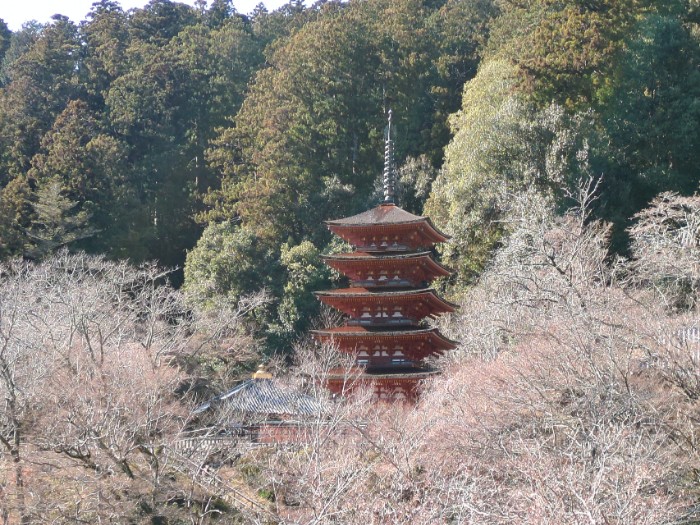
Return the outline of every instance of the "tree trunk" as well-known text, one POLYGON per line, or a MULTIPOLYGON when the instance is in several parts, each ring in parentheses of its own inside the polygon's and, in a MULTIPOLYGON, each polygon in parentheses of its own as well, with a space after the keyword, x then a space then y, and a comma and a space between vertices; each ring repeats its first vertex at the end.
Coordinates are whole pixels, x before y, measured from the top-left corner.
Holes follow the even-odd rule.
POLYGON ((11 453, 15 467, 15 488, 17 512, 19 516, 21 525, 30 525, 30 518, 27 513, 25 495, 24 478, 20 454, 18 448, 14 448, 11 453))

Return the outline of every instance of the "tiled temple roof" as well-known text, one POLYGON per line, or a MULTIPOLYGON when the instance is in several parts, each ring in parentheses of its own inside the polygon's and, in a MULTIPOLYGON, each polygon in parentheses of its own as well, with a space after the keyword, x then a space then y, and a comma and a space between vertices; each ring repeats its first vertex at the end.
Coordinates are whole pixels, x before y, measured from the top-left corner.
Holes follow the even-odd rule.
POLYGON ((374 227, 391 225, 419 224, 424 223, 443 241, 447 240, 449 237, 437 229, 433 224, 429 218, 412 214, 393 204, 382 204, 366 211, 349 217, 333 220, 328 220, 324 222, 330 227, 336 226, 345 227, 357 227, 370 226, 374 227))
POLYGON ((318 400, 274 379, 250 379, 241 383, 225 393, 215 397, 204 403, 195 409, 194 414, 199 414, 215 406, 224 406, 228 410, 254 415, 310 416, 317 414, 323 410, 323 404, 318 400))
POLYGON ((326 224, 333 225, 365 225, 388 224, 399 224, 414 223, 426 221, 430 219, 412 214, 393 204, 383 204, 362 213, 352 216, 340 219, 326 221, 326 224))

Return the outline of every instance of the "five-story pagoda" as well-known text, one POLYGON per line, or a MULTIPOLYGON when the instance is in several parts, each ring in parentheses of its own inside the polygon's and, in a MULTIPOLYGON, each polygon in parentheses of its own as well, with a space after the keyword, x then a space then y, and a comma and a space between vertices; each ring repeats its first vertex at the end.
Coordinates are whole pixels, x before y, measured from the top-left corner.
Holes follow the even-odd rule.
MULTIPOLYGON (((393 158, 391 110, 386 135, 384 178, 384 202, 371 210, 343 219, 326 221, 328 228, 353 246, 353 252, 325 257, 326 263, 349 278, 351 287, 315 293, 324 303, 348 315, 349 319, 344 326, 313 332, 319 342, 335 344, 339 351, 354 355, 355 367, 360 368, 359 385, 371 385, 377 398, 389 400, 415 399, 420 381, 437 373, 424 364, 425 359, 456 347, 456 343, 444 337, 437 329, 424 326, 423 319, 454 311, 455 306, 441 298, 429 285, 435 278, 450 275, 449 271, 433 260, 430 250, 436 243, 447 241, 447 237, 435 228, 428 218, 414 215, 398 207, 395 202, 396 173, 393 158)), ((335 369, 326 379, 328 389, 339 394, 347 388, 347 373, 335 369)))

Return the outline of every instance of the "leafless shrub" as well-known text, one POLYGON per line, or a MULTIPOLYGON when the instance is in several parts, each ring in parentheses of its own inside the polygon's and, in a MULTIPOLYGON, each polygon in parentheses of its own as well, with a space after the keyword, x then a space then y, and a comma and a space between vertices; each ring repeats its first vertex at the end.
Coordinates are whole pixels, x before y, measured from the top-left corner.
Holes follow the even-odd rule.
POLYGON ((344 523, 354 511, 353 503, 364 486, 370 465, 365 461, 365 451, 358 444, 361 439, 359 430, 368 423, 363 419, 372 393, 355 387, 358 372, 353 368, 353 358, 338 352, 336 348, 307 340, 299 343, 295 349, 295 364, 289 377, 291 384, 317 400, 318 412, 298 421, 299 433, 297 441, 271 450, 251 454, 242 461, 243 468, 249 471, 252 467, 259 474, 248 480, 256 491, 273 496, 277 512, 283 523, 344 523), (350 397, 334 397, 325 386, 325 380, 330 372, 347 375, 347 390, 354 392, 350 397))
POLYGON ((688 350, 663 334, 679 334, 684 321, 671 316, 632 280, 621 280, 620 262, 608 262, 606 225, 585 220, 585 205, 559 219, 546 212, 547 206, 518 207, 513 208, 518 226, 464 307, 454 334, 467 342, 419 409, 435 421, 426 439, 427 457, 441 458, 435 468, 429 468, 445 495, 444 515, 459 522, 480 523, 664 523, 684 514, 692 502, 681 479, 691 476, 698 464, 693 421, 699 371, 688 350))
MULTIPOLYGON (((135 499, 130 506, 114 506, 127 489, 155 513, 170 498, 163 476, 166 460, 160 453, 184 427, 189 411, 174 394, 186 378, 182 368, 174 366, 186 356, 200 352, 206 338, 220 338, 237 318, 205 319, 185 308, 180 294, 164 283, 165 272, 150 264, 137 268, 91 256, 62 253, 39 264, 13 263, 0 269, 0 395, 5 403, 0 415, 1 466, 4 473, 14 472, 11 481, 4 489, 8 519, 26 523, 74 520, 125 519, 128 512, 135 512, 135 499)), ((248 306, 240 304, 241 313, 248 306)))
POLYGON ((686 310, 695 308, 700 280, 700 196, 684 197, 671 192, 661 194, 653 200, 650 206, 636 215, 637 222, 629 231, 633 239, 632 248, 635 259, 632 264, 635 275, 639 283, 654 290, 658 299, 664 302, 667 308, 686 310))

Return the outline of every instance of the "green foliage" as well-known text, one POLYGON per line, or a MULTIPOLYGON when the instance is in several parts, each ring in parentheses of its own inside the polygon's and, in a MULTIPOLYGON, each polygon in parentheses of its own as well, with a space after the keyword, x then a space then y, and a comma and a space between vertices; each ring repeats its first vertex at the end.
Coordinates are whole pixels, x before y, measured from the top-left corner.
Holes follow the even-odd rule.
POLYGON ((23 227, 29 226, 32 209, 29 201, 32 191, 28 181, 23 177, 17 177, 9 182, 5 187, 0 190, 0 258, 7 258, 22 252, 24 244, 23 236, 21 231, 23 227))
POLYGON ((185 283, 183 289, 194 302, 207 306, 215 306, 218 300, 226 300, 235 303, 244 295, 256 292, 268 285, 275 268, 274 260, 270 254, 264 251, 254 234, 249 230, 231 222, 217 224, 213 223, 206 227, 195 248, 188 252, 185 267, 185 283))
POLYGON ((236 15, 236 9, 231 0, 214 0, 206 13, 205 17, 207 25, 213 28, 218 28, 225 24, 230 18, 236 15))
MULTIPOLYGON (((150 246, 150 252, 169 264, 182 263, 182 249, 194 245, 202 230, 192 220, 198 209, 197 194, 214 183, 215 175, 203 162, 204 152, 217 127, 225 123, 227 117, 236 111, 242 102, 242 94, 253 71, 261 56, 250 34, 238 18, 232 18, 219 28, 213 30, 201 24, 190 26, 183 30, 157 53, 150 44, 136 42, 128 51, 134 61, 132 69, 112 82, 106 101, 111 123, 130 145, 133 168, 141 189, 137 197, 148 211, 146 218, 154 225, 152 237, 144 236, 143 243, 150 246)), ((138 228, 146 233, 150 230, 144 224, 138 228)))
POLYGON ((101 0, 93 4, 86 21, 81 24, 80 29, 81 37, 84 43, 82 65, 83 79, 88 93, 95 98, 96 102, 101 107, 104 102, 104 97, 112 82, 126 71, 127 65, 126 53, 130 40, 128 29, 128 18, 118 3, 112 0, 101 0))
MULTIPOLYGON (((435 68, 443 38, 437 10, 415 0, 374 0, 343 5, 325 4, 318 15, 273 50, 268 58, 270 66, 257 74, 255 82, 236 119, 235 127, 224 130, 209 153, 210 163, 225 176, 220 189, 211 193, 206 201, 215 208, 206 218, 214 221, 238 216, 265 241, 277 246, 289 239, 296 243, 309 239, 318 245, 327 242, 327 234, 321 225, 324 219, 359 211, 366 206, 382 164, 382 132, 385 122, 384 110, 392 106, 399 119, 398 156, 426 154, 432 161, 440 158, 447 137, 443 134, 446 100, 458 93, 462 78, 447 67, 435 68)), ((453 53, 482 38, 483 34, 453 32, 444 47, 453 53)), ((462 16, 473 16, 469 9, 462 16)))
POLYGON ((273 489, 271 488, 262 488, 258 490, 257 494, 259 498, 273 502, 275 501, 275 493, 273 489))
MULTIPOLYGON (((426 23, 430 36, 430 45, 435 48, 431 65, 436 75, 430 90, 436 102, 434 128, 430 131, 434 141, 445 145, 450 139, 447 117, 458 110, 461 104, 461 87, 467 81, 475 76, 484 46, 488 39, 491 24, 499 11, 494 0, 451 0, 446 2, 430 16, 426 23)), ((442 157, 435 157, 433 152, 420 152, 430 154, 429 160, 436 166, 443 161, 442 157)), ((413 152, 412 156, 417 157, 419 153, 413 152)))
POLYGON ((129 191, 125 186, 127 151, 124 143, 102 131, 98 120, 85 101, 71 101, 42 139, 40 152, 33 157, 28 175, 40 185, 51 180, 60 180, 62 193, 79 204, 82 209, 91 209, 91 225, 104 233, 84 246, 91 246, 97 251, 106 251, 122 233, 123 222, 133 201, 129 198, 129 191))
MULTIPOLYGON (((274 12, 268 12, 261 1, 252 12, 252 25, 254 33, 263 48, 268 48, 271 55, 274 49, 308 22, 315 19, 317 12, 313 9, 306 9, 302 0, 290 0, 274 12)), ((327 4, 321 4, 323 10, 327 4)))
POLYGON ((699 174, 691 152, 698 148, 698 34, 691 7, 686 3, 620 2, 609 0, 564 3, 552 0, 530 0, 501 2, 501 13, 492 26, 491 36, 478 75, 466 87, 461 109, 451 121, 455 134, 426 207, 427 213, 455 237, 444 253, 458 271, 458 281, 466 284, 479 275, 504 231, 502 217, 512 197, 530 188, 547 196, 560 212, 569 206, 579 180, 593 180, 598 192, 590 210, 597 216, 613 222, 612 247, 618 251, 626 250, 628 219, 660 191, 669 189, 688 193, 696 190, 699 174))
POLYGON ((56 178, 48 180, 40 186, 36 194, 36 202, 32 203, 34 211, 34 217, 26 233, 29 241, 25 247, 25 255, 33 259, 39 259, 51 254, 60 248, 95 235, 98 231, 89 225, 91 212, 85 209, 78 209, 79 203, 71 200, 62 194, 62 181, 56 178))
MULTIPOLYGON (((186 248, 192 248, 202 229, 192 219, 201 209, 198 194, 217 184, 216 174, 204 162, 204 152, 218 127, 227 123, 241 105, 250 77, 262 60, 262 46, 253 34, 251 26, 218 1, 210 13, 166 0, 153 0, 145 8, 124 12, 116 1, 99 0, 79 27, 59 16, 47 27, 31 25, 13 34, 2 64, 0 100, 0 189, 18 177, 28 178, 34 186, 56 176, 63 180, 62 192, 82 207, 90 203, 93 224, 103 232, 82 247, 140 261, 157 257, 166 265, 182 265, 186 248)), ((8 247, 8 254, 17 253, 17 243, 9 239, 8 228, 3 228, 1 242, 8 247)), ((27 227, 26 215, 21 222, 27 227)))
POLYGON ((12 33, 3 19, 0 19, 0 61, 1 63, 10 45, 12 33))
POLYGON ((268 251, 253 232, 238 224, 226 223, 212 223, 206 227, 195 248, 187 253, 184 290, 192 303, 207 308, 219 308, 223 303, 236 304, 242 297, 255 293, 265 287, 279 298, 273 308, 251 312, 260 330, 266 334, 271 351, 278 351, 287 347, 300 332, 308 327, 309 323, 318 312, 319 304, 311 292, 330 287, 330 271, 323 262, 319 250, 308 240, 296 246, 282 245, 281 254, 268 251))
POLYGON ((32 158, 30 176, 40 181, 59 175, 71 198, 95 201, 106 192, 105 183, 107 183, 106 177, 99 177, 95 170, 105 164, 101 159, 89 158, 88 153, 95 149, 91 142, 99 133, 97 121, 89 111, 87 105, 80 101, 71 101, 63 112, 58 116, 51 129, 42 138, 41 151, 32 158))
POLYGON ((483 267, 501 233, 502 227, 498 221, 501 197, 515 181, 521 182, 523 174, 519 169, 530 142, 528 126, 534 115, 532 109, 511 92, 516 82, 515 70, 505 62, 492 61, 480 69, 479 74, 465 88, 462 110, 451 119, 454 137, 446 151, 446 161, 440 174, 433 185, 433 190, 426 206, 426 213, 453 237, 443 254, 451 264, 456 265, 460 279, 473 279, 483 267))
POLYGON ((36 22, 32 21, 24 24, 20 30, 13 33, 10 38, 8 46, 2 60, 0 70, 0 85, 5 85, 12 81, 14 63, 25 53, 27 52, 38 39, 44 26, 36 22))
POLYGON ((417 158, 410 157, 398 168, 399 184, 399 195, 398 199, 402 208, 417 214, 421 213, 427 199, 431 192, 431 186, 436 177, 438 172, 425 155, 422 155, 417 158))
POLYGON ((41 136, 49 129, 58 115, 65 107, 76 89, 78 60, 80 46, 76 26, 65 17, 56 15, 52 23, 43 29, 39 38, 30 44, 28 49, 12 62, 4 73, 11 81, 0 94, 0 170, 14 177, 27 171, 31 157, 39 148, 41 136))
POLYGON ((168 0, 151 0, 144 8, 135 10, 130 21, 130 31, 132 38, 158 46, 165 45, 182 30, 195 23, 196 19, 195 9, 185 4, 168 0))
POLYGON ((516 65, 520 87, 542 107, 553 101, 570 108, 581 109, 596 101, 600 92, 605 92, 614 78, 617 65, 616 57, 624 47, 628 32, 638 19, 650 11, 671 9, 670 5, 677 2, 652 2, 648 0, 606 0, 561 2, 557 0, 531 0, 527 1, 507 0, 503 3, 503 13, 493 27, 487 54, 489 58, 507 59, 516 65))
POLYGON ((308 328, 311 319, 317 315, 319 310, 319 303, 313 295, 312 292, 330 287, 331 274, 330 269, 324 264, 319 250, 309 241, 305 241, 296 246, 282 245, 280 261, 287 273, 287 278, 283 289, 283 293, 278 310, 279 320, 284 331, 293 334, 308 328))
POLYGON ((588 113, 570 115, 557 105, 539 111, 521 95, 514 92, 517 81, 517 72, 508 62, 492 60, 481 68, 477 77, 465 86, 463 109, 452 117, 454 137, 446 151, 446 161, 432 188, 432 192, 425 208, 426 213, 452 236, 452 241, 442 248, 447 261, 457 269, 457 280, 462 285, 472 282, 480 274, 504 232, 503 218, 515 195, 532 190, 567 206, 567 199, 582 180, 599 177, 601 148, 592 146, 605 143, 595 126, 595 115, 588 113))
POLYGON ((655 194, 669 190, 689 194, 697 190, 698 180, 697 150, 700 143, 700 130, 697 124, 700 120, 700 39, 680 17, 652 15, 640 21, 626 50, 622 55, 618 76, 609 97, 604 100, 605 124, 619 154, 621 174, 616 174, 619 178, 626 177, 636 188, 625 211, 627 216, 640 210, 655 194))

